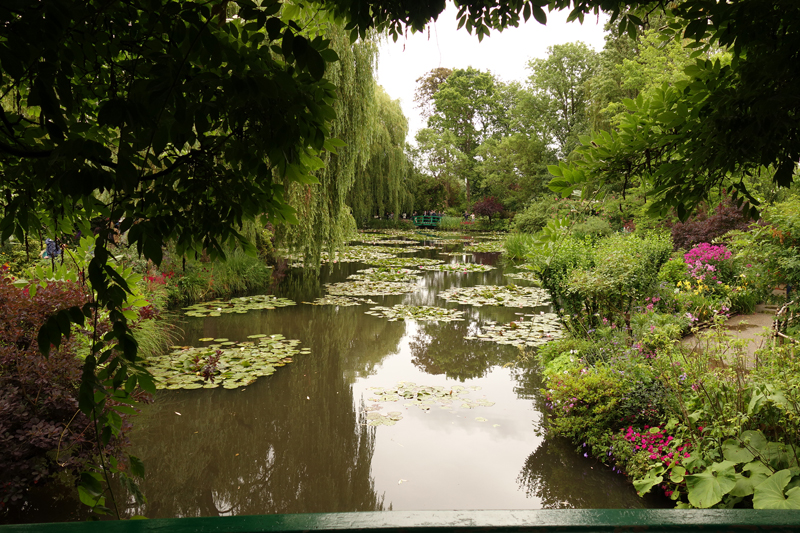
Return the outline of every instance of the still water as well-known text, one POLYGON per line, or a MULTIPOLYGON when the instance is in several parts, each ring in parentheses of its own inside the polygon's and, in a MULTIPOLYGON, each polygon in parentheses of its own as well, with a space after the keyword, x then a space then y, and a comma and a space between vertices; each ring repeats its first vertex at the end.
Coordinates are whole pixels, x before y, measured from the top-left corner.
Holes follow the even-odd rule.
MULTIPOLYGON (((348 263, 324 266, 319 278, 294 268, 272 291, 297 302, 295 306, 216 317, 188 318, 179 323, 184 333, 183 345, 201 346, 200 338, 209 337, 243 341, 253 334, 282 334, 312 351, 245 388, 161 391, 134 421, 130 452, 145 461, 146 477, 141 487, 149 502, 141 506, 118 496, 122 514, 156 518, 255 514, 402 510, 442 510, 600 508, 635 508, 668 505, 661 500, 639 498, 629 483, 594 459, 585 457, 566 441, 541 436, 543 402, 539 393, 541 383, 538 371, 518 364, 519 348, 463 338, 475 335, 489 320, 507 324, 521 313, 541 312, 548 308, 522 309, 451 304, 437 295, 452 286, 527 284, 506 277, 498 254, 444 255, 462 249, 458 242, 413 254, 453 262, 479 262, 497 267, 485 273, 450 273, 425 271, 415 293, 399 296, 369 297, 379 305, 409 304, 457 308, 465 312, 464 322, 395 321, 364 314, 372 306, 337 307, 302 304, 325 294, 324 283, 343 281, 366 264, 348 263), (366 409, 376 405, 375 387, 392 388, 402 381, 454 390, 466 386, 471 399, 494 403, 490 406, 444 408, 435 404, 428 412, 399 403, 380 403, 380 412, 401 411, 402 419, 392 426, 368 426, 366 409)), ((86 520, 85 508, 72 499, 46 491, 34 494, 25 512, 9 518, 13 522, 86 520)))
MULTIPOLYGON (((249 514, 444 509, 632 508, 658 505, 639 498, 629 484, 593 459, 581 456, 568 442, 540 436, 541 413, 540 380, 537 370, 513 365, 520 353, 516 347, 463 338, 478 331, 486 321, 509 322, 522 309, 452 305, 436 295, 448 287, 509 283, 497 253, 440 257, 448 262, 471 261, 496 265, 495 271, 467 274, 426 272, 417 292, 400 296, 370 297, 380 305, 406 304, 457 307, 467 313, 463 322, 390 321, 365 314, 370 306, 339 307, 302 304, 324 294, 324 283, 342 281, 366 265, 353 263, 326 266, 318 279, 294 269, 273 292, 298 302, 297 306, 215 317, 190 318, 183 324, 185 345, 199 345, 199 337, 225 337, 239 342, 256 333, 279 333, 313 351, 243 389, 163 391, 136 421, 131 451, 145 461, 148 476, 142 487, 149 502, 143 506, 130 505, 126 512, 155 518, 249 514), (393 426, 367 426, 365 407, 375 402, 372 387, 391 388, 401 381, 427 385, 475 387, 470 396, 495 403, 490 407, 421 410, 398 403, 381 403, 382 411, 401 411, 403 418, 393 426)), ((436 259, 443 250, 459 250, 459 244, 414 254, 436 259)))

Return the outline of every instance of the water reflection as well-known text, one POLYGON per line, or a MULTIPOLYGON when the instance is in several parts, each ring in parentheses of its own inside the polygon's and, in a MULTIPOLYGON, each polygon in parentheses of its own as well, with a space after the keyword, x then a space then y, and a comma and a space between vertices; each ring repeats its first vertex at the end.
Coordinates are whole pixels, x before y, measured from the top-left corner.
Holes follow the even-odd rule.
MULTIPOLYGON (((369 472, 375 445, 375 429, 366 425, 359 405, 353 402, 352 382, 359 373, 367 373, 395 346, 403 330, 393 323, 376 324, 374 332, 358 330, 351 312, 338 313, 332 308, 303 309, 304 320, 294 320, 287 335, 314 346, 327 347, 313 356, 297 356, 294 363, 242 390, 179 391, 160 394, 152 410, 138 421, 133 450, 144 459, 149 474, 142 488, 150 501, 142 508, 130 508, 130 513, 154 517, 383 510, 383 499, 376 491, 369 472), (368 343, 377 337, 382 339, 382 351, 356 350, 363 357, 347 358, 352 343, 368 343)), ((193 335, 225 332, 230 339, 239 336, 238 326, 252 333, 254 325, 242 326, 234 320, 231 324, 219 323, 213 332, 208 331, 210 321, 201 321, 201 328, 186 328, 193 335)), ((265 312, 254 322, 259 331, 275 331, 274 318, 265 312)))
POLYGON ((426 373, 434 375, 443 374, 449 378, 464 381, 485 376, 491 367, 512 362, 515 358, 515 353, 507 347, 491 342, 464 340, 465 336, 474 335, 484 321, 466 320, 462 322, 438 323, 425 323, 421 324, 409 343, 413 364, 426 373))
MULTIPOLYGON (((451 262, 476 261, 498 267, 486 273, 450 273, 419 271, 425 279, 414 294, 372 298, 380 305, 404 304, 455 307, 465 312, 465 321, 447 323, 390 321, 365 314, 370 306, 342 307, 305 305, 324 293, 324 283, 339 282, 368 265, 347 262, 323 266, 319 277, 303 276, 299 270, 289 271, 274 293, 298 302, 298 306, 202 319, 189 319, 183 325, 186 345, 197 345, 202 336, 242 341, 249 335, 279 333, 311 349, 311 354, 295 356, 293 363, 241 390, 163 391, 136 421, 131 452, 144 460, 148 476, 142 488, 150 503, 139 507, 128 501, 127 515, 142 514, 151 518, 247 514, 436 509, 525 509, 573 507, 650 507, 659 503, 638 498, 629 484, 597 463, 575 453, 572 444, 540 437, 540 380, 537 370, 509 366, 519 355, 518 348, 463 338, 474 335, 490 321, 509 322, 522 313, 542 310, 452 305, 437 294, 453 286, 508 285, 498 254, 477 253, 470 257, 439 255, 437 250, 424 250, 418 254, 451 262), (399 403, 381 406, 382 411, 402 411, 403 418, 395 426, 366 426, 364 403, 374 404, 374 387, 394 387, 399 380, 452 388, 462 384, 495 405, 473 408, 433 406, 428 412, 399 403)), ((447 250, 460 250, 460 244, 446 245, 447 250)))

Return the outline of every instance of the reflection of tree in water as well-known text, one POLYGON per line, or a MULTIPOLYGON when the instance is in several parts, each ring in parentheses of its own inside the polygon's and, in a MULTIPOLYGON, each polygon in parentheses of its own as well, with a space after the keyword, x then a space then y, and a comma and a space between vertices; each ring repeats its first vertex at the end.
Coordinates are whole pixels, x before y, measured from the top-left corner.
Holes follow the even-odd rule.
POLYGON ((142 488, 150 503, 140 508, 130 508, 129 513, 157 517, 316 512, 370 511, 383 509, 383 498, 375 493, 370 467, 374 448, 374 428, 365 425, 354 405, 351 384, 357 375, 367 374, 396 348, 406 324, 381 320, 364 320, 363 307, 340 308, 299 305, 295 307, 194 321, 188 323, 187 340, 202 336, 225 336, 239 341, 254 333, 280 333, 289 338, 296 338, 312 349, 312 354, 295 356, 294 362, 241 391, 214 390, 160 392, 156 403, 137 421, 133 453, 144 459, 148 474, 142 488))
MULTIPOLYGON (((517 479, 520 488, 526 492, 527 497, 540 499, 542 507, 547 509, 566 508, 588 509, 595 508, 635 508, 670 507, 667 498, 651 497, 639 498, 632 486, 623 476, 614 473, 596 459, 584 457, 568 439, 552 438, 548 436, 526 460, 517 479)), ((538 411, 543 411, 541 372, 533 363, 527 366, 518 366, 511 372, 518 384, 514 390, 518 397, 534 401, 538 411)))
POLYGON ((526 460, 516 481, 529 498, 534 497, 540 499, 542 508, 548 509, 571 508, 579 509, 616 508, 637 508, 670 507, 668 499, 655 497, 640 498, 630 483, 622 476, 614 473, 595 459, 585 457, 575 451, 575 447, 564 439, 546 438, 526 460))
POLYGON ((409 344, 412 356, 412 363, 427 374, 444 374, 449 378, 463 381, 484 376, 491 367, 513 361, 519 353, 515 348, 490 342, 463 339, 466 335, 474 334, 479 322, 472 320, 466 320, 462 322, 436 323, 420 323, 419 329, 409 344))

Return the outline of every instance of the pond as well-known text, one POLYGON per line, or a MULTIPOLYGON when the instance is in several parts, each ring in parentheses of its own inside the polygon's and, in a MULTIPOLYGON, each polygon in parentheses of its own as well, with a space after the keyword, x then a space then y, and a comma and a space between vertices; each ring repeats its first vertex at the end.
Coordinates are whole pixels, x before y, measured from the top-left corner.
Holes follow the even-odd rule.
POLYGON ((497 253, 458 254, 463 245, 457 239, 399 257, 439 258, 447 263, 472 262, 495 267, 484 272, 442 272, 411 267, 420 278, 412 293, 365 297, 377 303, 346 306, 305 304, 325 295, 325 284, 341 282, 370 265, 354 262, 325 265, 318 279, 295 267, 274 291, 277 296, 293 300, 297 305, 214 316, 186 317, 182 344, 201 347, 210 338, 240 342, 255 334, 278 335, 301 341, 297 347, 311 352, 292 355, 291 362, 245 386, 232 389, 161 390, 134 423, 131 452, 144 460, 148 475, 141 487, 149 502, 141 507, 129 502, 124 514, 154 518, 251 514, 446 509, 634 508, 660 506, 663 502, 639 498, 628 482, 595 460, 576 452, 572 444, 540 435, 543 402, 539 394, 540 378, 536 369, 515 365, 521 348, 473 338, 493 322, 504 323, 549 311, 547 306, 516 308, 452 303, 439 296, 446 289, 479 285, 531 284, 505 275, 516 269, 504 267, 497 253), (372 308, 397 304, 436 306, 463 311, 460 321, 395 320, 366 313, 372 308))

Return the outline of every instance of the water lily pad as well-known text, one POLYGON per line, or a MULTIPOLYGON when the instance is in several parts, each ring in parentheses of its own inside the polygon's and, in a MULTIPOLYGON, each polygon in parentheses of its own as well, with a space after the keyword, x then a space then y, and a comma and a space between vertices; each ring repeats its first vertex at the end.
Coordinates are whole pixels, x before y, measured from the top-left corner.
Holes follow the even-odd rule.
POLYGON ((391 321, 409 319, 428 321, 438 321, 447 322, 464 320, 463 316, 464 312, 454 309, 450 309, 428 306, 416 306, 397 304, 390 308, 382 306, 372 307, 366 314, 387 318, 391 321))
MULTIPOLYGON (((453 398, 458 396, 462 402, 459 407, 466 409, 473 409, 477 407, 488 407, 495 404, 483 398, 473 400, 468 398, 469 392, 462 386, 455 385, 451 387, 418 385, 412 382, 401 381, 393 388, 373 387, 368 390, 374 395, 368 400, 374 403, 365 409, 369 422, 387 419, 396 421, 402 419, 402 413, 398 411, 391 411, 386 415, 379 413, 382 409, 382 404, 398 402, 404 400, 404 407, 415 407, 425 412, 436 406, 449 411, 454 409, 453 398)), ((377 422, 370 425, 381 425, 377 422)))
POLYGON ((483 327, 482 332, 475 336, 464 337, 470 339, 476 339, 504 344, 511 344, 519 346, 538 346, 563 336, 563 328, 556 314, 552 313, 542 313, 538 315, 530 315, 528 320, 523 319, 500 325, 490 324, 483 327))
POLYGON ((240 297, 227 300, 216 300, 199 303, 184 309, 187 316, 192 316, 196 317, 203 316, 220 316, 223 314, 238 313, 242 314, 252 310, 267 309, 274 309, 278 307, 283 307, 295 305, 295 302, 284 298, 280 298, 273 295, 257 295, 253 296, 240 297))
POLYGON ((371 281, 406 282, 415 282, 421 279, 418 271, 400 268, 380 267, 372 268, 359 270, 357 274, 350 275, 348 279, 371 281))
POLYGON ((209 342, 214 340, 214 338, 212 337, 206 337, 198 339, 198 341, 203 342, 209 342))
POLYGON ((445 263, 447 264, 429 265, 423 265, 418 267, 421 269, 426 270, 458 273, 483 272, 494 269, 495 267, 478 263, 445 263))
POLYGON ((293 357, 300 353, 297 340, 286 340, 280 335, 274 335, 270 337, 254 335, 249 338, 257 338, 258 342, 235 343, 225 340, 219 348, 205 347, 179 347, 167 354, 150 358, 147 362, 158 388, 175 389, 191 389, 221 387, 231 389, 252 383, 258 377, 270 375, 276 371, 275 367, 284 365, 291 362, 293 357), (214 382, 205 382, 202 375, 206 366, 217 356, 219 357, 214 372, 214 382))
POLYGON ((448 300, 463 304, 478 306, 486 305, 512 307, 536 307, 550 304, 549 294, 543 289, 535 287, 524 287, 511 284, 506 286, 481 285, 470 287, 454 287, 440 293, 439 296, 448 300))
POLYGON ((503 242, 498 240, 492 240, 494 241, 483 242, 469 243, 465 244, 465 249, 471 252, 485 253, 502 252, 504 251, 503 242))
POLYGON ((391 282, 365 281, 356 281, 325 284, 326 289, 329 294, 339 296, 371 296, 394 295, 404 294, 417 291, 419 288, 416 284, 401 282, 391 282))
POLYGON ((365 304, 375 304, 378 303, 368 298, 362 298, 343 296, 338 296, 329 295, 317 298, 312 302, 303 302, 301 303, 312 305, 331 305, 343 307, 360 305, 365 304))
POLYGON ((506 273, 505 276, 514 279, 519 279, 525 281, 536 283, 540 283, 540 281, 537 274, 527 271, 525 272, 506 273))
POLYGON ((445 262, 440 259, 434 259, 415 257, 403 257, 405 258, 393 257, 395 258, 379 259, 365 261, 367 264, 385 267, 401 267, 418 266, 439 264, 445 262))

